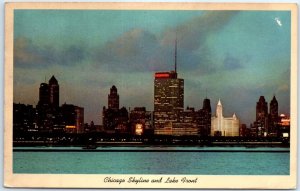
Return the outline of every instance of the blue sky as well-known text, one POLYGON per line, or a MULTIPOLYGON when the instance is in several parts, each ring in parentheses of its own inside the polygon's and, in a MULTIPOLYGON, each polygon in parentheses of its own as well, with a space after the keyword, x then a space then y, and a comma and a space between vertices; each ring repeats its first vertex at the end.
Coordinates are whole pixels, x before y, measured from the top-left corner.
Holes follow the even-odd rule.
POLYGON ((219 98, 222 100, 224 116, 230 116, 235 112, 242 122, 248 124, 255 120, 255 107, 260 95, 264 95, 268 103, 275 94, 279 103, 279 112, 289 114, 290 94, 290 27, 290 12, 286 11, 109 11, 57 10, 16 10, 14 20, 14 102, 37 105, 38 99, 38 91, 40 83, 55 75, 60 85, 60 103, 71 103, 85 108, 85 122, 93 120, 99 125, 103 105, 107 107, 107 95, 111 86, 116 84, 120 97, 120 105, 127 107, 146 106, 148 110, 153 110, 153 74, 157 71, 168 71, 173 69, 174 57, 174 43, 176 36, 178 43, 178 69, 179 77, 185 79, 185 107, 189 106, 198 109, 202 107, 203 99, 207 96, 211 101, 213 112, 219 98))

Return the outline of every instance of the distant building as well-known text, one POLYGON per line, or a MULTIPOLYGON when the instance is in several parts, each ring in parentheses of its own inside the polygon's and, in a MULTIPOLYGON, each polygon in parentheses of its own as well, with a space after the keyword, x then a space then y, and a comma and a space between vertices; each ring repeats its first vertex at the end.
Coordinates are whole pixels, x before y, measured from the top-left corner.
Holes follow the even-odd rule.
POLYGON ((284 114, 280 114, 279 119, 279 127, 278 132, 279 130, 278 135, 279 137, 288 138, 290 137, 290 117, 284 114))
POLYGON ((174 70, 170 72, 161 72, 155 73, 154 88, 154 125, 155 131, 168 127, 173 123, 177 123, 181 121, 180 117, 184 109, 184 79, 177 79, 177 74, 174 70))
POLYGON ((76 106, 71 104, 66 104, 66 103, 61 106, 62 121, 61 120, 62 128, 63 126, 65 132, 70 133, 82 133, 84 130, 84 109, 81 107, 76 106))
POLYGON ((144 107, 135 107, 134 109, 130 111, 129 124, 130 122, 131 133, 134 135, 140 135, 149 134, 153 134, 152 121, 152 115, 150 111, 146 111, 146 108, 144 107))
POLYGON ((30 132, 38 131, 38 129, 35 122, 36 116, 36 111, 33 107, 32 105, 19 104, 13 103, 13 129, 14 135, 17 134, 22 136, 23 133, 30 132))
POLYGON ((220 100, 219 99, 216 109, 216 116, 213 116, 211 119, 211 136, 239 136, 239 128, 240 124, 239 120, 235 114, 234 113, 232 117, 224 117, 223 114, 223 107, 220 100))
POLYGON ((273 98, 270 103, 270 109, 268 125, 268 136, 277 137, 278 135, 278 127, 279 120, 278 111, 278 103, 275 96, 273 96, 273 98))
POLYGON ((177 40, 175 41, 174 64, 174 71, 166 72, 156 72, 154 82, 154 110, 153 114, 154 124, 154 134, 169 134, 172 132, 173 124, 177 124, 183 122, 184 98, 184 80, 177 77, 177 40))
POLYGON ((154 110, 153 114, 154 124, 154 134, 161 135, 186 136, 185 135, 201 136, 205 137, 210 136, 211 126, 211 111, 210 100, 206 98, 203 103, 203 108, 196 112, 194 108, 187 107, 184 111, 184 79, 178 78, 177 69, 177 39, 175 45, 175 58, 174 71, 166 72, 156 72, 154 82, 154 110))
MULTIPOLYGON (((35 112, 31 116, 26 119, 27 120, 33 121, 33 127, 28 131, 37 131, 43 133, 50 133, 48 132, 59 133, 66 132, 79 133, 83 132, 84 114, 84 108, 68 104, 64 104, 59 108, 59 85, 57 79, 53 76, 49 79, 49 83, 41 83, 39 89, 39 100, 37 104, 35 110, 31 105, 31 114, 33 110, 35 112)), ((17 121, 19 115, 18 112, 14 113, 14 117, 17 121)), ((16 124, 16 129, 18 129, 17 125, 20 122, 14 121, 14 127, 16 124)), ((14 105, 18 111, 20 110, 18 105, 14 105)), ((22 128, 25 128, 24 124, 22 128)))
POLYGON ((46 83, 42 83, 40 84, 39 93, 39 101, 38 103, 39 107, 47 107, 58 108, 59 106, 59 86, 58 82, 54 76, 53 75, 50 79, 48 84, 46 83))
POLYGON ((280 119, 278 115, 278 102, 275 96, 274 95, 270 103, 270 109, 268 114, 268 104, 265 100, 264 96, 260 96, 259 100, 256 105, 256 119, 251 127, 251 136, 260 137, 278 137, 280 133, 279 130, 279 125, 280 119))
POLYGON ((49 87, 47 83, 42 83, 40 84, 39 93, 39 100, 38 105, 41 106, 47 107, 49 106, 49 102, 50 98, 49 97, 49 87))
POLYGON ((52 107, 57 108, 59 107, 59 86, 58 82, 54 76, 54 75, 50 78, 49 83, 49 102, 52 107))
POLYGON ((117 92, 117 89, 115 85, 113 85, 110 90, 110 94, 108 96, 108 109, 114 109, 118 110, 119 108, 119 96, 117 92))
POLYGON ((250 129, 246 127, 248 126, 245 124, 241 124, 240 127, 239 132, 239 136, 242 137, 248 137, 250 134, 250 129))
POLYGON ((268 105, 266 101, 265 100, 264 96, 260 96, 259 100, 256 105, 256 121, 254 123, 254 128, 258 129, 257 130, 257 136, 267 136, 268 126, 268 105))
POLYGON ((114 120, 116 121, 115 132, 118 133, 125 134, 123 133, 127 134, 130 133, 129 128, 129 117, 128 110, 124 107, 123 107, 119 109, 116 117, 114 120))
POLYGON ((203 137, 205 137, 210 136, 211 132, 211 109, 210 100, 207 98, 205 98, 203 102, 203 107, 198 112, 197 123, 199 127, 199 135, 203 137))
POLYGON ((119 96, 117 92, 117 88, 113 85, 108 96, 108 107, 107 109, 104 105, 102 112, 102 116, 103 126, 104 131, 108 133, 120 133, 122 134, 127 133, 125 134, 130 133, 129 127, 128 122, 129 124, 129 115, 127 109, 123 107, 119 109, 119 96))

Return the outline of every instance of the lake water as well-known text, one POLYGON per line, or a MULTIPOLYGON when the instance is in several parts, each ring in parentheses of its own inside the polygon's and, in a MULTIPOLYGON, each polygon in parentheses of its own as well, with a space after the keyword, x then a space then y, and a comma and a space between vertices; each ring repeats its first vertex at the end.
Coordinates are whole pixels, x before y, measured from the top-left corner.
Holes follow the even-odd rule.
POLYGON ((289 148, 257 148, 229 147, 134 147, 105 147, 97 148, 97 150, 85 151, 78 147, 72 147, 35 148, 15 148, 13 155, 13 169, 14 173, 34 173, 73 174, 173 174, 224 175, 289 175, 290 157, 289 148), (34 149, 38 149, 35 151, 30 151, 34 149), (26 149, 30 149, 25 152, 26 149))

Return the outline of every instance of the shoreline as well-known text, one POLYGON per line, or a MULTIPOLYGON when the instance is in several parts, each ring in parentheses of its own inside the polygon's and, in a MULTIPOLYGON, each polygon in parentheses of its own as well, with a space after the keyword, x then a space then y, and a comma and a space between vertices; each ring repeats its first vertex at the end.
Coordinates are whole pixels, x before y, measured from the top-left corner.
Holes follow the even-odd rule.
POLYGON ((154 142, 149 143, 143 142, 99 142, 84 144, 60 144, 53 142, 41 142, 31 141, 28 141, 24 142, 15 142, 13 143, 13 147, 112 147, 125 147, 123 146, 130 147, 246 147, 250 148, 261 147, 276 147, 289 148, 290 146, 291 145, 281 142, 215 142, 193 143, 185 142, 187 143, 165 142, 154 142))
POLYGON ((14 147, 13 152, 233 152, 237 153, 238 152, 268 152, 272 153, 276 152, 290 152, 290 150, 253 150, 253 148, 249 148, 236 150, 229 150, 231 149, 221 150, 208 149, 203 150, 199 149, 194 150, 176 149, 177 150, 167 149, 144 149, 146 150, 138 149, 133 149, 127 150, 129 149, 124 150, 120 149, 79 149, 81 148, 75 149, 57 149, 53 148, 35 149, 28 149, 30 148, 22 149, 15 148, 14 147))

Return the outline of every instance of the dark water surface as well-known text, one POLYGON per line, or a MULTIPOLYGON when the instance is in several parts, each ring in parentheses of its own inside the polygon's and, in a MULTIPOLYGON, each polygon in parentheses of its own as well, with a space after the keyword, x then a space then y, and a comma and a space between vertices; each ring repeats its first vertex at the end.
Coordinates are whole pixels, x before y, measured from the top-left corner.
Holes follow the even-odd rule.
POLYGON ((288 148, 264 148, 224 147, 129 147, 102 147, 95 150, 80 152, 82 149, 78 147, 59 147, 47 148, 27 147, 25 148, 14 148, 13 157, 13 169, 14 173, 73 174, 169 174, 220 175, 289 175, 290 155, 288 148), (49 152, 43 152, 52 149, 56 150, 49 152), (27 150, 23 153, 22 149, 27 150), (135 152, 127 152, 133 150, 135 152), (187 152, 179 152, 181 151, 189 151, 187 152))

